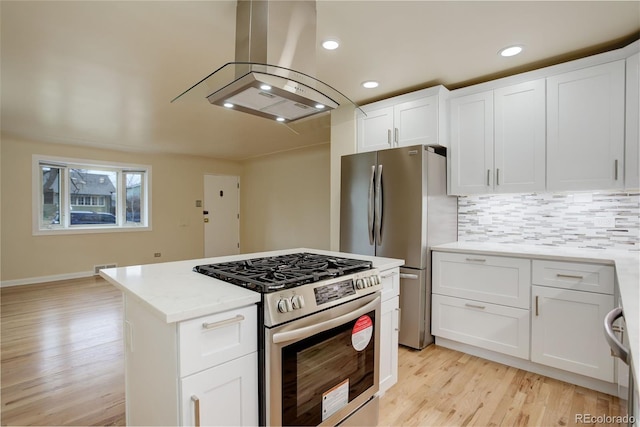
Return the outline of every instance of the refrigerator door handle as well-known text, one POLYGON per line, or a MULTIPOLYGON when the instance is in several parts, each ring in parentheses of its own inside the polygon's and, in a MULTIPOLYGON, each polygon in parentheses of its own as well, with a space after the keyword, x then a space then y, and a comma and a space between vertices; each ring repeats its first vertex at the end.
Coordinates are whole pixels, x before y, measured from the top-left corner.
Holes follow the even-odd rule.
POLYGON ((374 204, 375 200, 374 183, 376 166, 372 164, 371 169, 371 174, 369 182, 368 199, 368 232, 370 245, 374 245, 374 212, 375 208, 374 204))
POLYGON ((378 246, 382 245, 381 244, 381 229, 382 227, 381 223, 382 219, 382 198, 383 196, 381 183, 382 179, 383 166, 378 164, 378 172, 376 178, 375 201, 375 238, 378 246))

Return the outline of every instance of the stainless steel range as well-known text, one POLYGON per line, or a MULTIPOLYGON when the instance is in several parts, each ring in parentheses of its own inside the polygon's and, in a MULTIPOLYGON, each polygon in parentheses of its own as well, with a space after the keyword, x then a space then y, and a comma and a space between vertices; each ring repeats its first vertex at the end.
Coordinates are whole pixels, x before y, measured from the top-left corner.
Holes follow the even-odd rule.
POLYGON ((309 253, 296 253, 285 255, 198 266, 193 270, 227 282, 262 293, 259 327, 264 333, 259 333, 261 398, 260 425, 373 425, 377 424, 378 404, 375 394, 379 389, 380 299, 381 282, 378 273, 369 261, 309 253))

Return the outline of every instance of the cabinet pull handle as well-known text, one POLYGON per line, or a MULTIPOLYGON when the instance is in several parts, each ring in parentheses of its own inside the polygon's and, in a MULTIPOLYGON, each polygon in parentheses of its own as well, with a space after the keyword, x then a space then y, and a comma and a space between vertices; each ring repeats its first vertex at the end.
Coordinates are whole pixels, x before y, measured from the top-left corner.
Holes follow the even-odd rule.
POLYGON ((394 128, 394 141, 397 146, 399 142, 399 132, 398 128, 394 128))
POLYGON ((388 142, 389 146, 392 146, 391 129, 388 129, 388 142))
POLYGON ((487 306, 478 305, 467 303, 465 303, 465 306, 472 308, 483 309, 487 308, 485 307, 487 306))
POLYGON ((468 257, 467 256, 466 261, 473 262, 486 262, 486 259, 478 258, 470 258, 468 257))
POLYGON ((500 177, 499 172, 499 168, 497 168, 496 171, 496 185, 500 185, 499 178, 500 177))
POLYGON ((584 279, 584 277, 579 275, 573 275, 561 274, 559 273, 555 275, 560 278, 567 278, 580 279, 584 279))
POLYGON ((487 174, 486 185, 489 186, 490 186, 490 173, 491 173, 490 169, 487 169, 487 174))
POLYGON ((191 400, 194 404, 195 425, 195 427, 200 427, 200 403, 199 398, 195 395, 191 395, 191 400))
POLYGON ((615 177, 613 178, 616 180, 618 180, 618 161, 617 158, 614 162, 615 177))
POLYGON ((535 315, 538 316, 539 316, 539 296, 536 296, 535 299, 535 315))
POLYGON ((233 318, 222 320, 223 321, 214 322, 208 323, 210 322, 205 322, 202 324, 202 328, 207 330, 219 328, 225 326, 243 321, 246 318, 242 315, 238 315, 233 318))

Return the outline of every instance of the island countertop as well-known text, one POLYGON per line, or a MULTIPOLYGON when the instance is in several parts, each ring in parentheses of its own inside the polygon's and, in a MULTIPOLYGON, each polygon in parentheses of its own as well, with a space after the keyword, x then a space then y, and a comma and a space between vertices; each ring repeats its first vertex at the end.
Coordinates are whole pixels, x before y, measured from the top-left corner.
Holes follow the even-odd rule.
POLYGON ((168 323, 172 323, 225 311, 257 303, 261 298, 261 294, 193 271, 193 267, 198 265, 234 261, 304 252, 367 260, 372 261, 374 267, 382 270, 398 267, 404 264, 404 260, 369 256, 305 248, 291 249, 171 262, 106 269, 100 271, 101 276, 125 293, 128 297, 133 298, 145 305, 156 315, 168 323))
POLYGON ((491 255, 574 262, 582 262, 615 265, 616 280, 624 313, 627 332, 629 337, 631 358, 631 369, 637 382, 640 378, 640 253, 628 251, 603 249, 586 249, 566 247, 551 247, 539 245, 508 244, 473 242, 457 242, 431 247, 433 251, 454 252, 480 253, 491 255))

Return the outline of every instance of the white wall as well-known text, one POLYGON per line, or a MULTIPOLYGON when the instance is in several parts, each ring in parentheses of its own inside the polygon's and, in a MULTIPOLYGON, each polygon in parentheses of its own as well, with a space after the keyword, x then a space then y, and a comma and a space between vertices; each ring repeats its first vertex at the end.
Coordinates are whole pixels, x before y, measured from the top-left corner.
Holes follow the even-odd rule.
POLYGON ((255 158, 243 161, 244 170, 241 176, 241 252, 246 253, 287 248, 304 247, 322 249, 329 249, 330 175, 330 144, 323 144, 255 158))

